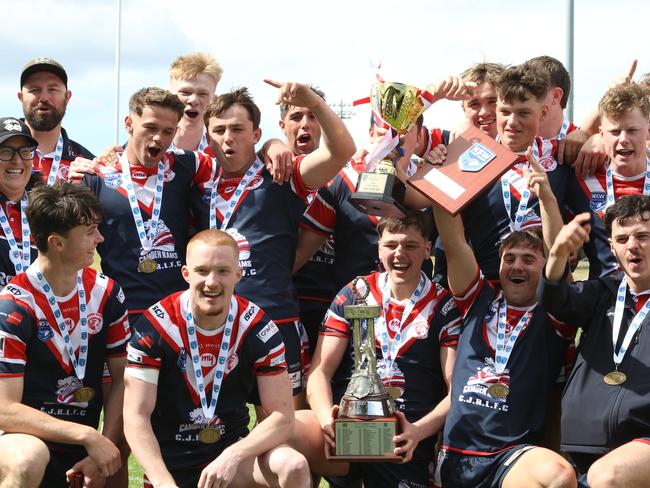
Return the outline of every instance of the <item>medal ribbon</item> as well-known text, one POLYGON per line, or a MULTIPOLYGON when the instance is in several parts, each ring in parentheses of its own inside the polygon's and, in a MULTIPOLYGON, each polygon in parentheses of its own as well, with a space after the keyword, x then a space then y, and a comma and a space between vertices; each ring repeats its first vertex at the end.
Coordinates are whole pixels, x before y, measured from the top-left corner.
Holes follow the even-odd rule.
POLYGON ((231 197, 228 203, 228 207, 225 213, 220 227, 218 226, 216 213, 217 209, 217 200, 222 198, 218 193, 218 184, 221 178, 221 170, 213 182, 210 198, 210 210, 209 221, 210 229, 216 229, 223 230, 227 229, 228 224, 234 213, 251 179, 262 171, 264 166, 261 160, 257 158, 251 167, 247 171, 240 181, 234 193, 231 197))
POLYGON ((419 284, 410 297, 405 307, 401 317, 399 329, 391 342, 386 319, 390 302, 390 290, 388 273, 384 272, 379 276, 380 290, 382 297, 382 304, 383 314, 377 320, 375 325, 380 342, 383 357, 387 366, 391 366, 394 362, 398 352, 402 344, 402 327, 415 306, 422 297, 427 281, 425 274, 421 271, 419 284))
POLYGON ((205 128, 204 127, 202 134, 202 136, 197 149, 200 152, 204 152, 204 151, 208 145, 207 136, 207 132, 205 128))
MULTIPOLYGON (((611 165, 611 161, 607 168, 606 173, 606 189, 607 193, 606 202, 606 208, 614 204, 615 200, 615 194, 613 180, 613 175, 611 165)), ((647 158, 646 163, 646 170, 644 180, 643 191, 643 195, 650 195, 650 158, 647 158)))
POLYGON ((51 168, 48 177, 47 182, 47 186, 51 186, 55 183, 58 176, 62 155, 63 147, 63 139, 62 132, 59 136, 56 147, 54 153, 51 168))
POLYGON ((77 290, 79 309, 80 338, 79 355, 77 359, 72 345, 72 341, 67 329, 64 319, 55 297, 49 284, 41 272, 37 270, 36 275, 38 279, 55 318, 56 324, 63 339, 67 355, 72 364, 78 379, 83 382, 85 375, 87 352, 88 354, 88 332, 87 319, 86 296, 81 277, 83 270, 77 271, 77 290))
POLYGON ((570 123, 569 119, 565 116, 563 120, 563 123, 559 132, 555 137, 554 139, 558 141, 560 141, 566 138, 567 132, 570 125, 570 123))
POLYGON ((497 336, 495 354, 495 373, 500 376, 504 372, 517 339, 530 320, 532 316, 535 306, 530 307, 522 316, 506 341, 507 311, 507 304, 504 300, 499 303, 497 329, 497 336))
POLYGON ((213 380, 213 384, 211 400, 209 406, 206 398, 206 394, 196 331, 196 325, 191 310, 187 293, 182 294, 182 304, 185 311, 185 324, 188 338, 193 369, 197 386, 198 394, 204 416, 209 421, 213 419, 222 383, 231 336, 237 304, 236 299, 231 297, 230 305, 226 322, 224 328, 213 380))
MULTIPOLYGON (((512 210, 510 183, 511 178, 508 175, 512 169, 501 177, 502 196, 507 215, 510 222, 510 228, 513 232, 518 231, 521 229, 528 206, 528 202, 530 197, 530 191, 527 187, 522 193, 514 220, 514 222, 511 217, 511 208, 512 210)), ((533 153, 536 160, 539 161, 539 151, 535 140, 532 145, 533 153)), ((524 167, 523 172, 529 166, 528 165, 524 167)))
POLYGON ((617 370, 622 361, 634 336, 641 326, 644 319, 650 310, 650 300, 648 300, 639 312, 634 317, 624 337, 618 352, 616 350, 616 346, 622 321, 624 308, 627 285, 625 276, 621 282, 618 289, 612 328, 613 352, 613 359, 617 370))
POLYGON ((29 224, 26 217, 27 197, 26 191, 20 201, 20 207, 22 239, 22 246, 19 247, 14 236, 8 218, 0 204, 0 224, 10 247, 10 251, 9 256, 17 274, 26 270, 29 266, 31 261, 30 234, 29 224))
POLYGON ((149 252, 153 246, 153 242, 159 222, 164 180, 164 175, 165 165, 162 159, 158 164, 156 180, 155 186, 154 202, 149 232, 146 232, 142 215, 136 195, 131 177, 129 164, 124 154, 119 156, 119 160, 124 181, 124 187, 126 191, 134 220, 142 248, 145 254, 149 252))

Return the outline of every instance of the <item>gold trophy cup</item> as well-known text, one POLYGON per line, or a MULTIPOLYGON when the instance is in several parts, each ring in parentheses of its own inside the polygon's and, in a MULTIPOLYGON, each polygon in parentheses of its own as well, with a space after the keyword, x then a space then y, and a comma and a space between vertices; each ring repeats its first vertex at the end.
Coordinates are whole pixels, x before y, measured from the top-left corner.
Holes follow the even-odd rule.
MULTIPOLYGON (((360 175, 355 193, 349 197, 351 204, 363 213, 387 217, 392 216, 403 217, 407 214, 403 204, 405 193, 405 185, 397 178, 394 164, 401 156, 400 142, 387 157, 393 154, 398 154, 392 158, 380 161, 372 172, 365 172, 360 175)), ((423 101, 421 90, 414 86, 406 84, 393 82, 378 82, 373 85, 370 98, 373 111, 377 114, 395 131, 400 135, 406 134, 416 122, 418 118, 428 107, 423 101)))
POLYGON ((344 317, 352 321, 355 367, 346 391, 340 402, 338 417, 334 420, 335 440, 335 454, 330 456, 333 461, 366 461, 400 462, 402 457, 394 455, 393 437, 398 433, 398 420, 395 415, 395 406, 377 371, 376 364, 374 321, 382 313, 379 305, 367 305, 365 301, 369 292, 369 286, 365 278, 357 277, 353 286, 357 298, 356 305, 344 306, 344 317), (360 280, 365 284, 365 292, 361 293, 357 285, 360 280))

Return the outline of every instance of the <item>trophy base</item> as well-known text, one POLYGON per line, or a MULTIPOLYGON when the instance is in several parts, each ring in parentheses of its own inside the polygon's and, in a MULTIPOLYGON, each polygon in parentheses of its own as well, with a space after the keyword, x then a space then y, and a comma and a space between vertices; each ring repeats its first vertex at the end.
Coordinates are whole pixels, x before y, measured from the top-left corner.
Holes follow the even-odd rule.
POLYGON ((405 217, 407 211, 403 204, 406 189, 404 184, 394 174, 383 173, 363 172, 360 176, 355 193, 349 197, 350 203, 357 209, 366 214, 384 217, 396 217, 401 218, 405 217))
POLYGON ((403 458, 394 454, 394 447, 393 438, 398 432, 397 418, 392 417, 365 419, 339 418, 334 420, 336 447, 334 454, 327 452, 327 460, 345 462, 401 462, 403 458))

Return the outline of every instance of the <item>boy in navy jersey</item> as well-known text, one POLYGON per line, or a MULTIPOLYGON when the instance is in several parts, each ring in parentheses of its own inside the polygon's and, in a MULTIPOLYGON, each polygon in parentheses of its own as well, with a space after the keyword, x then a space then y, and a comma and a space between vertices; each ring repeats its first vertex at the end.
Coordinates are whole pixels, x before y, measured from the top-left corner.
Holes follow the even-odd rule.
POLYGON ((129 346, 129 364, 127 368, 125 402, 125 433, 131 447, 147 476, 146 486, 187 488, 221 486, 237 487, 272 486, 303 488, 310 486, 309 470, 306 461, 300 454, 281 444, 289 440, 294 426, 293 406, 282 341, 278 328, 257 305, 232 293, 242 274, 239 262, 240 249, 236 241, 227 233, 216 230, 205 230, 193 237, 187 248, 187 265, 183 267, 183 275, 189 285, 188 291, 173 293, 149 308, 134 325, 134 334, 129 346), (258 386, 262 406, 268 415, 249 435, 247 427, 249 420, 246 400, 254 384, 258 386))
POLYGON ((335 175, 354 152, 354 143, 344 124, 319 96, 306 85, 298 83, 283 83, 267 80, 270 85, 279 89, 278 102, 307 108, 316 116, 323 135, 323 143, 311 153, 295 157, 296 166, 288 184, 276 185, 255 153, 255 145, 261 138, 260 119, 262 114, 244 87, 221 95, 212 102, 206 113, 205 120, 211 145, 222 150, 226 157, 208 173, 201 177, 203 183, 193 188, 190 197, 198 228, 218 228, 231 234, 239 244, 243 276, 237 287, 237 293, 259 304, 279 327, 285 343, 289 373, 296 397, 303 391, 303 369, 306 365, 306 336, 299 320, 299 310, 291 279, 299 222, 307 203, 307 197, 313 190, 325 184, 335 175))
MULTIPOLYGON (((404 463, 377 463, 355 464, 350 470, 350 477, 361 477, 366 488, 402 486, 416 487, 427 486, 435 442, 434 435, 441 430, 449 405, 448 390, 460 325, 460 317, 448 292, 428 279, 421 270, 423 261, 429 259, 431 223, 430 216, 413 210, 404 218, 383 218, 378 227, 380 259, 386 271, 371 273, 365 277, 369 287, 368 304, 382 306, 381 317, 376 321, 377 369, 385 386, 394 396, 402 432, 395 439, 395 454, 404 456, 404 463)), ((312 410, 302 410, 296 413, 297 425, 293 445, 308 458, 313 471, 319 474, 340 475, 348 469, 347 464, 325 462, 324 448, 331 449, 335 443, 332 421, 336 414, 332 407, 339 403, 353 372, 354 362, 351 325, 344 316, 343 307, 354 303, 355 296, 351 283, 342 288, 332 303, 321 329, 307 388, 308 399, 312 410)))
POLYGON ((582 329, 576 364, 570 375, 562 400, 562 450, 569 454, 580 475, 581 487, 601 488, 608 487, 646 487, 650 476, 650 401, 647 394, 650 389, 650 342, 647 329, 647 316, 650 306, 650 196, 633 194, 621 197, 605 211, 604 223, 612 251, 623 272, 569 285, 566 280, 567 257, 588 239, 591 214, 581 213, 562 229, 551 248, 540 293, 542 307, 555 318, 569 324, 581 325, 582 329))
POLYGON ((25 121, 38 143, 38 147, 33 169, 39 173, 44 182, 51 185, 60 179, 67 180, 70 164, 76 157, 93 158, 92 154, 80 144, 70 139, 61 124, 71 97, 72 93, 68 88, 68 76, 63 67, 56 60, 46 57, 38 57, 28 62, 23 69, 20 80, 20 90, 17 95, 22 105, 25 121))
POLYGON ((66 476, 74 472, 84 473, 86 483, 103 483, 105 477, 114 473, 120 465, 119 452, 114 444, 122 434, 123 371, 126 360, 125 347, 130 334, 123 293, 115 282, 91 269, 95 248, 103 239, 97 228, 102 210, 90 190, 68 183, 60 183, 52 187, 42 186, 32 191, 27 215, 32 234, 39 251, 39 257, 27 270, 14 278, 0 294, 0 427, 5 433, 0 436, 0 474, 8 486, 35 487, 67 487, 66 476), (105 361, 113 377, 113 392, 103 405, 101 379, 105 361), (102 434, 97 431, 102 405, 104 409, 102 434))
MULTIPOLYGON (((535 294, 544 259, 544 243, 536 233, 521 230, 510 233, 501 243, 499 276, 503 291, 497 290, 485 279, 464 236, 463 224, 459 216, 452 218, 438 206, 434 206, 434 215, 447 255, 450 288, 463 315, 463 329, 458 343, 451 392, 451 406, 446 420, 438 467, 442 486, 483 488, 556 487, 576 487, 576 478, 571 466, 558 454, 538 446, 541 441, 549 396, 564 363, 568 341, 575 330, 554 321, 536 305, 535 294)), ((526 187, 538 196, 545 239, 551 243, 561 224, 559 210, 545 171, 534 159, 530 148, 527 155, 534 171, 526 173, 526 187)))

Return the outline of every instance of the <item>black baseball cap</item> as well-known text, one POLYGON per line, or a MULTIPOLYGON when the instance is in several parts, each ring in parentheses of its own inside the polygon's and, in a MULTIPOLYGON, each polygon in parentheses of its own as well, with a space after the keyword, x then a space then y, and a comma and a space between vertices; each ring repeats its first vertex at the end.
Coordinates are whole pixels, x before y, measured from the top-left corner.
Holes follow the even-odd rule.
POLYGON ((0 144, 12 137, 17 136, 25 136, 34 146, 38 146, 38 142, 34 139, 28 126, 24 122, 17 118, 11 117, 0 118, 0 144))
POLYGON ((20 83, 21 89, 24 85, 25 81, 31 74, 42 71, 48 71, 59 77, 67 87, 68 78, 65 70, 62 65, 52 58, 46 57, 37 57, 28 62, 23 68, 20 79, 20 83))

